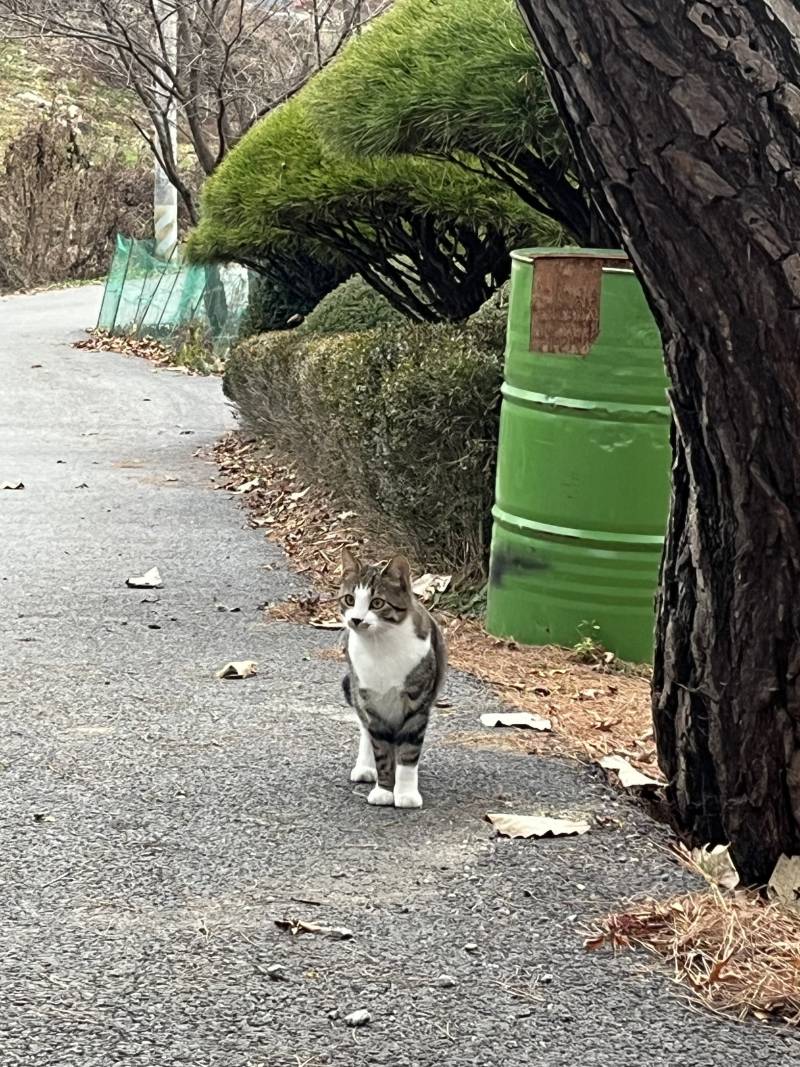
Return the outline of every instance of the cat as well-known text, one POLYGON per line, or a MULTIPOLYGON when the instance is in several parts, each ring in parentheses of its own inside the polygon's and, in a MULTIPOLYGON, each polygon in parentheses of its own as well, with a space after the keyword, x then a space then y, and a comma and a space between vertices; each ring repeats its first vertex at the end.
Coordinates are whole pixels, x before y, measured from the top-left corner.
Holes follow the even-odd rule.
POLYGON ((375 783, 367 799, 369 804, 419 809, 423 803, 418 784, 418 764, 430 713, 441 690, 446 672, 447 658, 445 642, 438 625, 412 592, 409 562, 402 556, 396 556, 383 567, 364 565, 345 547, 342 552, 342 578, 340 602, 346 627, 348 672, 343 681, 344 696, 359 716, 360 735, 358 754, 350 781, 375 783))

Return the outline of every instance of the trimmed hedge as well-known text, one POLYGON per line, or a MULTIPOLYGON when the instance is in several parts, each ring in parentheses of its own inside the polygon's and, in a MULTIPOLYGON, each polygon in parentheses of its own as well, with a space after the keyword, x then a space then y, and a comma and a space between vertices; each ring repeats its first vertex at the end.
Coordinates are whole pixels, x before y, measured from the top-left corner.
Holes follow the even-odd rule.
POLYGON ((225 370, 225 393, 238 405, 244 422, 267 440, 270 447, 295 461, 306 477, 329 488, 343 508, 353 508, 384 543, 389 540, 425 564, 478 578, 485 576, 489 545, 502 373, 502 333, 493 322, 466 326, 402 324, 357 333, 301 336, 296 332, 266 334, 241 343, 231 355, 225 370))
POLYGON ((394 308, 387 299, 370 286, 359 276, 353 276, 329 293, 307 316, 298 332, 304 333, 323 334, 361 331, 379 326, 408 322, 408 318, 394 308))
POLYGON ((308 87, 253 126, 204 185, 201 220, 187 241, 187 254, 195 262, 234 260, 266 270, 286 261, 286 276, 299 251, 361 276, 408 316, 425 321, 466 319, 509 274, 509 251, 516 246, 560 244, 563 232, 553 222, 536 213, 499 182, 473 172, 472 167, 409 156, 362 158, 341 155, 327 148, 305 103, 308 87))
POLYGON ((506 183, 532 207, 564 226, 578 244, 590 244, 595 236, 609 242, 602 222, 578 180, 573 154, 563 126, 551 102, 543 67, 513 0, 397 0, 389 9, 349 42, 339 57, 308 84, 309 107, 325 143, 341 153, 380 157, 408 154, 443 159, 477 157, 486 171, 506 183))

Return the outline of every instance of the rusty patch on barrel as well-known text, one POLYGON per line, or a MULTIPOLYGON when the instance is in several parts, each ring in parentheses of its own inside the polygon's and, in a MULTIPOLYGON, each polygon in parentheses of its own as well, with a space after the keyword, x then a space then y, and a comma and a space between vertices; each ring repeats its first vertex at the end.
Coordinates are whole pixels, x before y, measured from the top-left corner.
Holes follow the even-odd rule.
POLYGON ((598 337, 600 326, 600 303, 602 272, 604 267, 625 268, 630 266, 627 260, 586 257, 553 256, 535 258, 533 276, 530 350, 544 353, 586 355, 598 337))

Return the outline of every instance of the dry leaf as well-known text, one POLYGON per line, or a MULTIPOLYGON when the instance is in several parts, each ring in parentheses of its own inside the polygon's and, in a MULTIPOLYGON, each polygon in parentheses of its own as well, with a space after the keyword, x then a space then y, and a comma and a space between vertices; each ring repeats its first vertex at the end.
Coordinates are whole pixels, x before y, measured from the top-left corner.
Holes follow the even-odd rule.
POLYGON ((800 909, 800 856, 790 857, 784 854, 780 858, 773 872, 768 884, 768 894, 770 898, 793 909, 800 909))
POLYGON ((154 567, 147 571, 144 575, 137 577, 130 577, 126 579, 126 585, 131 588, 161 588, 163 584, 158 568, 154 567))
POLYGON ((739 885, 740 877, 730 857, 728 845, 717 845, 711 848, 707 845, 700 848, 693 848, 690 853, 692 862, 707 880, 732 891, 739 885))
POLYGON ((551 720, 528 712, 509 712, 507 713, 485 713, 480 716, 481 724, 487 727, 505 726, 510 727, 524 727, 541 731, 548 731, 552 729, 551 720))
POLYGON ((4 482, 0 485, 0 489, 5 490, 21 490, 25 488, 23 481, 14 481, 12 482, 4 482))
POLYGON ((602 691, 597 689, 590 688, 580 691, 578 694, 578 700, 595 700, 603 695, 602 691))
POLYGON ((451 575, 438 575, 427 573, 416 579, 412 584, 412 592, 423 601, 427 601, 436 593, 442 593, 446 591, 450 584, 451 580, 451 575))
POLYGON ((508 813, 489 813, 485 817, 501 835, 514 838, 520 837, 525 838, 533 837, 582 835, 589 831, 590 825, 586 821, 554 818, 542 816, 521 816, 508 813))
POLYGON ((315 628, 327 630, 344 630, 344 623, 338 620, 311 620, 310 625, 315 628))
POLYGON ((216 677, 220 679, 242 679, 251 677, 257 674, 257 663, 254 661, 231 661, 225 665, 216 672, 216 677))
POLYGON ((612 770, 617 773, 621 785, 626 789, 647 787, 660 788, 664 783, 648 776, 635 769, 630 763, 621 756, 613 755, 602 756, 598 765, 607 770, 612 770))
POLYGON ((236 493, 243 494, 252 491, 260 485, 260 479, 257 477, 240 485, 234 490, 236 493))
POLYGON ((347 940, 353 937, 353 931, 348 928, 327 926, 300 920, 277 919, 273 922, 278 928, 287 930, 294 935, 305 933, 315 934, 328 937, 337 940, 347 940))

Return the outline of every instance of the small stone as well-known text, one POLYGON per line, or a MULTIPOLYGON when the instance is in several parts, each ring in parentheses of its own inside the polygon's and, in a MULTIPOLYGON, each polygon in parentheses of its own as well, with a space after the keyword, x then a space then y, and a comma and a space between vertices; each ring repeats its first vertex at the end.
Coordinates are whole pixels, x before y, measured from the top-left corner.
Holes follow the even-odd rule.
POLYGON ((550 984, 553 980, 553 975, 549 973, 541 974, 538 979, 539 983, 544 984, 550 984))
POLYGON ((452 975, 442 974, 436 980, 436 985, 442 988, 454 988, 457 984, 457 980, 452 975))
POLYGON ((477 943, 471 942, 464 945, 464 951, 471 953, 474 953, 478 951, 479 947, 477 943))
POLYGON ((344 1020, 347 1026, 352 1027, 362 1027, 371 1022, 371 1015, 369 1011, 365 1009, 359 1009, 347 1015, 344 1020))
POLYGON ((268 967, 266 973, 269 978, 274 981, 283 981, 287 980, 285 969, 281 964, 273 964, 268 967))

